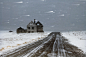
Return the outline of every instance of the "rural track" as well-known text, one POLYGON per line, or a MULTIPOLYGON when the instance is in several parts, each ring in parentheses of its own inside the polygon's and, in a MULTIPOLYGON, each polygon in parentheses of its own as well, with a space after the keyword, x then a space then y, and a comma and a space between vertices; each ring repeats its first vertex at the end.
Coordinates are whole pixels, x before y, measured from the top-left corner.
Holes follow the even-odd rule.
POLYGON ((1 57, 86 57, 85 53, 84 55, 83 52, 83 51, 79 49, 77 49, 79 48, 75 46, 70 44, 67 39, 64 39, 66 38, 62 36, 60 32, 53 32, 51 33, 45 38, 36 42, 29 44, 28 44, 25 46, 19 48, 12 51, 10 51, 6 52, 1 55, 0 56, 1 57))

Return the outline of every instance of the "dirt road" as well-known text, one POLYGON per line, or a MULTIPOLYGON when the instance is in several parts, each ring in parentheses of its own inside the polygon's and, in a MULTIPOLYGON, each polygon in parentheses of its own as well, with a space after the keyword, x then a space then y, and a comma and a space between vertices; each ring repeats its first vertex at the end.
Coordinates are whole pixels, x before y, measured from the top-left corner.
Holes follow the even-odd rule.
POLYGON ((53 32, 49 34, 48 37, 47 37, 42 40, 40 40, 31 44, 29 44, 25 46, 19 48, 12 51, 8 51, 8 52, 2 54, 1 57, 86 57, 83 53, 83 51, 79 49, 77 49, 79 48, 75 46, 70 44, 70 42, 69 44, 67 39, 66 39, 62 36, 61 36, 60 32, 53 32))

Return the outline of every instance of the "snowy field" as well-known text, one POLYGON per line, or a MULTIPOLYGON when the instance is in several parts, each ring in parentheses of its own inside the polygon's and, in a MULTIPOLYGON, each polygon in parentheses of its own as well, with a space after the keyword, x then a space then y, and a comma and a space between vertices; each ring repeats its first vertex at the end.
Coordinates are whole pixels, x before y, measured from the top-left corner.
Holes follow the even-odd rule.
MULTIPOLYGON (((50 32, 38 33, 26 33, 16 34, 15 32, 1 31, 0 32, 0 54, 1 54, 6 51, 13 49, 15 49, 22 46, 26 45, 30 43, 32 43, 36 41, 40 40, 46 37, 47 37, 50 32)), ((77 46, 78 48, 83 50, 85 54, 86 52, 86 31, 73 31, 71 32, 62 32, 62 36, 63 36, 68 39, 71 44, 77 46)))
POLYGON ((47 37, 47 35, 51 32, 38 33, 22 33, 18 34, 15 32, 1 31, 0 32, 0 54, 8 50, 17 48, 23 46, 27 44, 32 43, 36 41, 40 40, 46 37, 47 37))
POLYGON ((76 46, 80 49, 84 51, 85 55, 86 53, 86 31, 73 31, 71 32, 63 32, 62 35, 69 40, 70 43, 76 46))

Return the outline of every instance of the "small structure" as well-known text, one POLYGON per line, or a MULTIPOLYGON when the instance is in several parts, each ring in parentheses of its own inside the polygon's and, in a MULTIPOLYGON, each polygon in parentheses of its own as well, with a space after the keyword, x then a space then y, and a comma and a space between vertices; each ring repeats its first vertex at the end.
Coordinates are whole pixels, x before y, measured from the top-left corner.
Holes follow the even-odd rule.
POLYGON ((9 32, 14 32, 10 30, 9 32))
POLYGON ((19 27, 16 32, 19 33, 26 33, 26 30, 20 27, 19 27))
POLYGON ((26 30, 22 28, 21 27, 17 29, 17 33, 29 33, 40 32, 44 32, 43 29, 43 24, 42 26, 41 22, 37 21, 36 23, 35 18, 33 22, 32 20, 27 26, 27 29, 26 30))

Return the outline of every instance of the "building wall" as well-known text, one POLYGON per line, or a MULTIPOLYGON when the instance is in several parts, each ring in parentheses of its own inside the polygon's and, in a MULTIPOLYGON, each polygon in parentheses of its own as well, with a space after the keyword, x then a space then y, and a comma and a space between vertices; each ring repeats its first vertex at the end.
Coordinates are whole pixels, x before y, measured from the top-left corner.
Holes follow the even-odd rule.
POLYGON ((26 33, 26 30, 22 29, 17 29, 16 32, 19 33, 26 33))
POLYGON ((43 27, 39 26, 37 26, 37 32, 44 32, 43 29, 43 27))
POLYGON ((27 25, 27 31, 28 33, 32 33, 37 32, 37 26, 35 25, 27 25))

